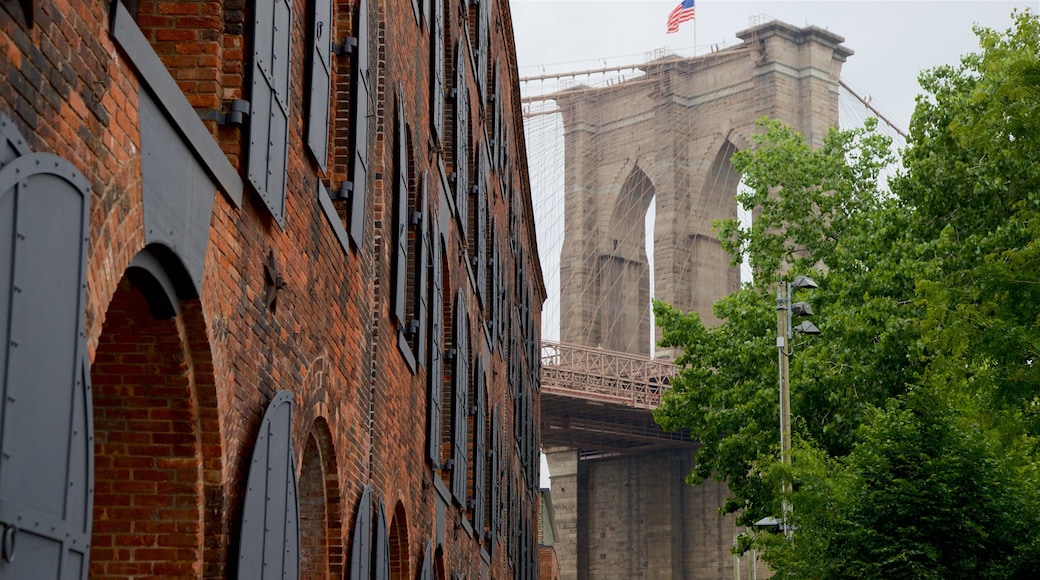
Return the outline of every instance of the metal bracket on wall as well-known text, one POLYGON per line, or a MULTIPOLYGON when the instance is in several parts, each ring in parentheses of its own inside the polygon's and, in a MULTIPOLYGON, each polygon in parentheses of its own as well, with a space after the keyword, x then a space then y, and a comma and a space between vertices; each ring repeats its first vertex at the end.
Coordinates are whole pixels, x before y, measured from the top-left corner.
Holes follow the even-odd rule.
POLYGON ((213 109, 195 109, 201 120, 206 121, 214 121, 221 126, 227 126, 238 127, 242 125, 246 116, 250 115, 251 109, 250 102, 242 99, 232 99, 227 107, 227 111, 220 111, 213 109))
POLYGON ((278 265, 272 250, 271 249, 264 263, 264 276, 265 306, 272 312, 276 311, 278 294, 280 290, 288 285, 278 271, 278 265))
POLYGON ((346 37, 342 43, 332 45, 332 51, 335 56, 345 57, 353 54, 358 44, 358 39, 355 37, 346 37))

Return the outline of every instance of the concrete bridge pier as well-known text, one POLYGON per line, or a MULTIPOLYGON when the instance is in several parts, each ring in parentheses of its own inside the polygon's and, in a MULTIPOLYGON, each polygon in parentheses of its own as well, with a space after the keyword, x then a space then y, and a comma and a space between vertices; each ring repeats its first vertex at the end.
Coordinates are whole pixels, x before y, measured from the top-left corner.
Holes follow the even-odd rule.
MULTIPOLYGON (((752 578, 750 554, 738 559, 718 547, 731 545, 738 532, 733 516, 720 516, 718 508, 729 494, 724 484, 712 481, 693 487, 685 484, 683 478, 692 468, 694 450, 687 448, 667 449, 629 455, 583 457, 578 449, 558 447, 547 450, 557 528, 556 549, 563 580, 667 580, 752 578)), ((759 564, 758 574, 764 579, 769 573, 759 564)))

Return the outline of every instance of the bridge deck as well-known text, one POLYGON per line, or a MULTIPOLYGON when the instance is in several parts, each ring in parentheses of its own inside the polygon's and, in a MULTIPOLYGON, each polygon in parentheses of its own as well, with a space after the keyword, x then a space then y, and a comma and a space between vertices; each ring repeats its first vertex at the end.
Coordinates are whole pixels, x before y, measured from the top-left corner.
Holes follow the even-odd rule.
POLYGON ((541 436, 544 445, 578 448, 588 452, 625 453, 665 447, 688 446, 696 444, 684 433, 667 433, 654 423, 651 411, 660 404, 661 394, 679 368, 669 362, 593 347, 542 341, 542 406, 541 436))

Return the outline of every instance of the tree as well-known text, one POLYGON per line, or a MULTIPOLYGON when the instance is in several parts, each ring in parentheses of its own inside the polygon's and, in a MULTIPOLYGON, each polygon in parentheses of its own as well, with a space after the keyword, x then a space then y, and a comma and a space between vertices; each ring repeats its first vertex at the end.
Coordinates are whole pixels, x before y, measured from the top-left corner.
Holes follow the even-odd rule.
POLYGON ((1040 566, 1037 436, 1040 432, 1040 124, 1040 24, 1033 13, 1017 13, 1015 27, 1003 33, 978 28, 982 52, 964 57, 959 65, 925 72, 900 175, 884 191, 877 186, 879 173, 890 161, 889 144, 870 121, 861 129, 831 132, 817 151, 799 135, 776 121, 763 120, 754 150, 735 154, 733 164, 751 190, 739 200, 759 213, 753 226, 745 231, 733 220, 717 224, 725 248, 734 256, 748 252, 757 282, 715 305, 722 325, 706 329, 695 316, 657 302, 655 308, 666 346, 683 346, 682 373, 654 416, 666 428, 686 428, 702 442, 691 482, 713 477, 727 482, 734 496, 723 508, 745 525, 779 512, 781 480, 793 482, 794 540, 759 534, 754 539, 781 577, 1012 577, 1040 566), (778 464, 774 284, 797 273, 810 273, 820 286, 811 299, 825 336, 798 344, 791 368, 796 454, 790 470, 778 464))

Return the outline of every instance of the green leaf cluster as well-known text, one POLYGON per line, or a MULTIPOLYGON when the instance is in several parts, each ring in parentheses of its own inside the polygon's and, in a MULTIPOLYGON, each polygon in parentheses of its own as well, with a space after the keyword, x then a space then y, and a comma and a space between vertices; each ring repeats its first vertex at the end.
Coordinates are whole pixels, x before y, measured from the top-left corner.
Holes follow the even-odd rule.
POLYGON ((878 177, 893 161, 889 142, 870 119, 861 129, 831 132, 815 150, 799 134, 776 120, 762 120, 753 150, 737 153, 732 161, 748 188, 739 201, 756 212, 753 226, 745 230, 733 219, 715 224, 725 247, 736 260, 748 254, 756 282, 715 304, 721 325, 706 328, 695 315, 654 303, 665 346, 682 346, 682 372, 654 416, 665 429, 687 428, 702 443, 690 483, 711 477, 727 482, 734 496, 721 508, 746 525, 781 512, 781 501, 787 501, 796 530, 791 536, 750 531, 740 547, 758 546, 781 578, 998 578, 1025 577, 1040 567, 1040 294, 1040 20, 1029 11, 1014 14, 1015 27, 1003 32, 977 28, 981 52, 963 57, 959 65, 926 70, 898 176, 881 188, 878 177), (791 467, 779 463, 776 284, 807 273, 821 285, 795 298, 811 302, 824 336, 796 340, 790 371, 795 450, 791 467))

